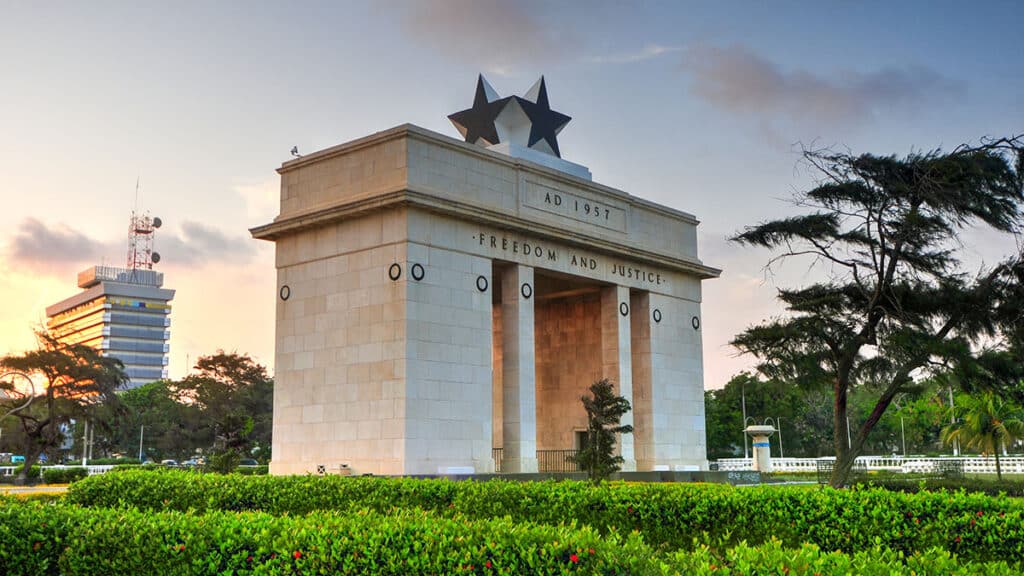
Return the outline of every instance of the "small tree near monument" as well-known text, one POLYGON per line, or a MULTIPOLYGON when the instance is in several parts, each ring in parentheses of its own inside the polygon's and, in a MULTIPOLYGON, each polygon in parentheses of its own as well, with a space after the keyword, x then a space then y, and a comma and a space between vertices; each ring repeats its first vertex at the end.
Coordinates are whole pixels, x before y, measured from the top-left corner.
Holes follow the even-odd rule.
POLYGON ((633 429, 632 425, 620 425, 621 418, 632 409, 629 401, 615 394, 612 383, 607 379, 601 379, 590 386, 590 396, 582 396, 581 400, 587 413, 588 425, 586 435, 586 441, 575 457, 575 461, 587 474, 592 483, 598 484, 620 469, 624 459, 620 456, 615 455, 616 434, 632 433, 633 429))

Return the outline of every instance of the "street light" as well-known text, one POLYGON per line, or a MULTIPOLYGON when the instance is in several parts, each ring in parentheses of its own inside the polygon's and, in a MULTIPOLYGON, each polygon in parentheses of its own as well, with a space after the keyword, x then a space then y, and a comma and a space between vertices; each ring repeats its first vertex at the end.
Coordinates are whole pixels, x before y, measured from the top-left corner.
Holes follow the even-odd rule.
MULTIPOLYGON (((8 416, 25 409, 28 408, 35 398, 35 390, 34 383, 30 376, 20 371, 10 371, 0 375, 0 381, 10 376, 19 376, 27 380, 29 384, 30 393, 26 394, 27 398, 24 404, 15 407, 6 412, 7 413, 0 417, 0 423, 8 416)), ((0 391, 3 395, 8 395, 6 392, 0 391)))
POLYGON ((780 449, 780 458, 784 458, 783 443, 782 438, 781 417, 776 417, 778 432, 778 437, 780 449))
MULTIPOLYGON (((745 382, 741 380, 741 398, 742 412, 744 427, 745 428, 747 424, 747 416, 745 404, 745 382)), ((744 456, 745 459, 749 458, 748 446, 747 441, 747 434, 743 432, 744 456)))
MULTIPOLYGON (((950 404, 951 425, 955 425, 956 420, 955 417, 955 411, 954 398, 951 384, 948 388, 950 404)), ((953 457, 959 456, 959 452, 958 439, 954 437, 953 448, 953 457)))

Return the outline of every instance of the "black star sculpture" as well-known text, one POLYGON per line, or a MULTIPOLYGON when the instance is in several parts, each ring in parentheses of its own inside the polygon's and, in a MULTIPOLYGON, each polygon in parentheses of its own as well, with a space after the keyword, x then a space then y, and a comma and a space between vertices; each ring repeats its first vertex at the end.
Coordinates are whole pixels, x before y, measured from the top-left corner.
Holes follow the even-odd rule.
POLYGON ((493 145, 500 142, 494 122, 495 119, 511 98, 499 98, 481 74, 478 79, 473 105, 471 108, 447 116, 463 136, 466 142, 476 144, 478 140, 482 140, 488 145, 493 145))
POLYGON ((544 76, 539 79, 524 97, 516 96, 500 98, 480 74, 472 107, 448 116, 468 143, 492 146, 501 142, 500 132, 515 139, 521 138, 526 124, 529 124, 529 134, 525 142, 513 142, 518 145, 561 157, 556 136, 572 118, 550 109, 544 76))
POLYGON ((571 119, 571 117, 552 110, 549 104, 545 81, 543 75, 537 84, 527 93, 526 98, 515 97, 531 122, 530 134, 527 146, 532 148, 542 140, 546 142, 551 151, 555 156, 560 157, 560 153, 557 141, 557 135, 571 119))

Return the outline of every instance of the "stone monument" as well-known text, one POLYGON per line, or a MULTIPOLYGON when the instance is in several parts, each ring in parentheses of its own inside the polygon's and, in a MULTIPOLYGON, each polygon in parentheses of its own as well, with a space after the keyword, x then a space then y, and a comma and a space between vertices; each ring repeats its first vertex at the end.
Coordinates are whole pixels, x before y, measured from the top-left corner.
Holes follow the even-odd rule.
POLYGON ((607 376, 634 407, 622 422, 634 425, 635 434, 622 436, 619 448, 626 470, 706 470, 701 331, 701 281, 720 274, 697 257, 696 217, 593 182, 588 168, 561 159, 556 137, 570 117, 551 110, 543 77, 526 95, 500 98, 480 76, 473 107, 450 116, 465 142, 406 124, 286 162, 281 167, 280 213, 271 223, 252 229, 253 237, 276 242, 276 346, 272 473, 437 474, 544 471, 544 455, 579 448, 587 420, 579 398, 594 381, 607 376))

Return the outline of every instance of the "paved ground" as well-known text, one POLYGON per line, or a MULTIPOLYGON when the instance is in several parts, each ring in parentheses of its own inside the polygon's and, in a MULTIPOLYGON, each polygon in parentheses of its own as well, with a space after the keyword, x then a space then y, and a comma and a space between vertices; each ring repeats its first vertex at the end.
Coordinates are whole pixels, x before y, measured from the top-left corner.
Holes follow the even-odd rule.
POLYGON ((51 494, 61 494, 66 492, 69 486, 65 485, 53 485, 31 486, 22 486, 0 485, 0 494, 9 495, 51 494))

